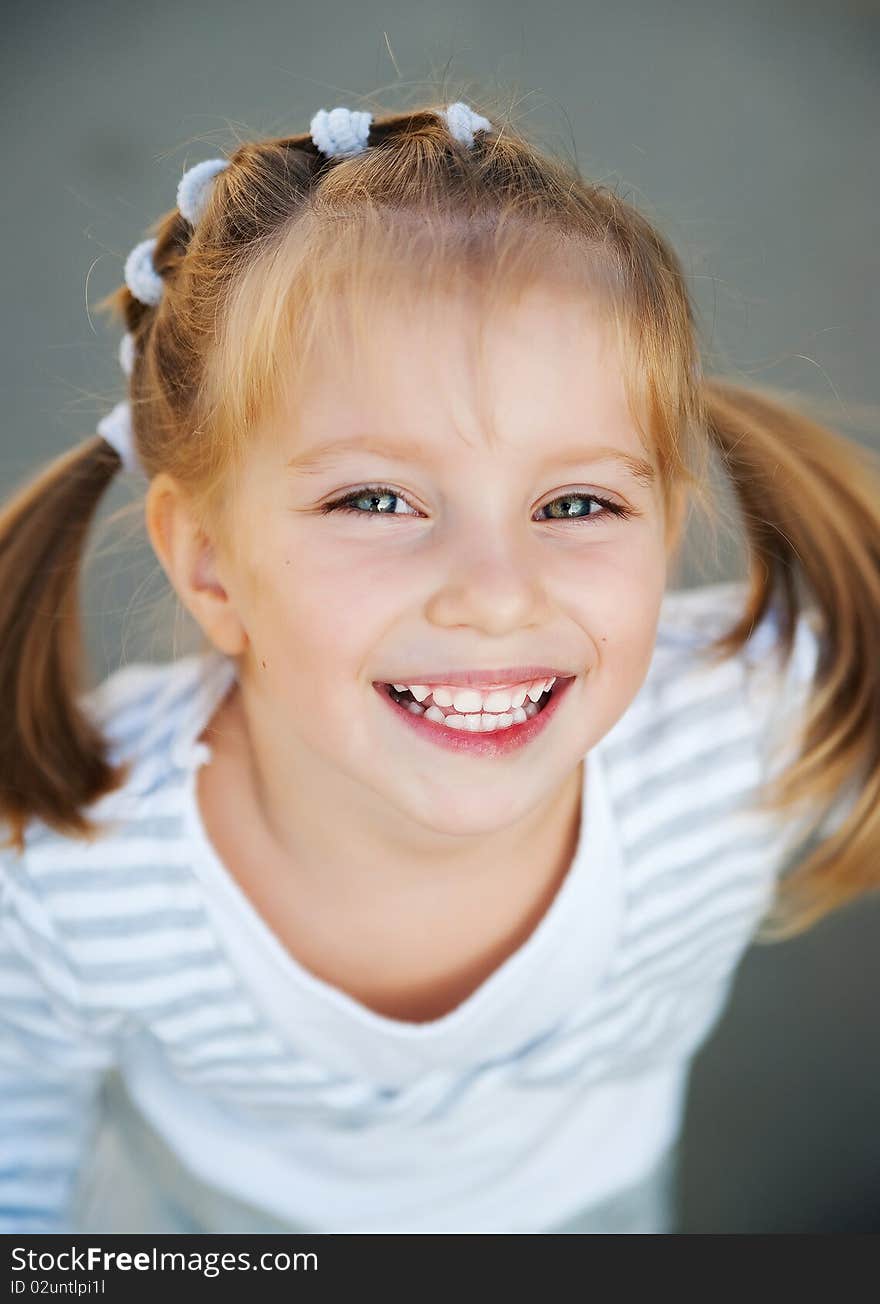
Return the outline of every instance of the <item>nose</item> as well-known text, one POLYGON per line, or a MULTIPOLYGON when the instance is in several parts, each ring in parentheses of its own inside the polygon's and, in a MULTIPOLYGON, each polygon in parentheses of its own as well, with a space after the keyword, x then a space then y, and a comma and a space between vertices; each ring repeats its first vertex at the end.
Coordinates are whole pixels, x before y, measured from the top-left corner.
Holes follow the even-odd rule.
POLYGON ((443 578, 429 599, 427 613, 432 624, 444 627, 468 625, 496 635, 514 629, 546 623, 549 613, 549 602, 545 587, 532 558, 508 536, 487 537, 487 526, 483 530, 460 536, 452 554, 444 563, 443 578))

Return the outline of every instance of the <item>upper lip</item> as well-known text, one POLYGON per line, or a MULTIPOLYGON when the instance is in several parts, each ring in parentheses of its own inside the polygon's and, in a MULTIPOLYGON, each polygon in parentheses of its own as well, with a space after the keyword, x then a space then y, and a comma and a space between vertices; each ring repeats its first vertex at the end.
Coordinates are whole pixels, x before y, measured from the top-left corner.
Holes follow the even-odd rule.
POLYGON ((381 682, 414 685, 443 685, 488 688, 503 687, 530 681, 554 677, 563 679, 574 677, 571 673, 550 666, 534 665, 527 665, 483 670, 476 670, 421 673, 412 677, 404 676, 381 682))

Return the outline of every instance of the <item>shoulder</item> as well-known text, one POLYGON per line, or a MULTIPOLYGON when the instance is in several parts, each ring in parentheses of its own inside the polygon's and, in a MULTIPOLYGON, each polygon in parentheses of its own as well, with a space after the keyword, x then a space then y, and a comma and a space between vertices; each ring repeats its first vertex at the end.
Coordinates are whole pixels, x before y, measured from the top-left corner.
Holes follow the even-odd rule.
POLYGON ((26 830, 24 851, 0 846, 0 963, 50 997, 57 1009, 76 1019, 85 1010, 91 1025, 107 1031, 140 1002, 173 994, 182 972, 202 973, 206 963, 215 964, 215 948, 191 862, 182 811, 186 780, 198 760, 198 736, 214 702, 235 675, 235 662, 211 650, 166 663, 137 663, 120 668, 78 698, 84 711, 107 738, 109 759, 133 763, 125 784, 90 805, 85 813, 100 829, 91 839, 66 835, 34 818, 26 830))
POLYGON ((663 598, 658 627, 655 661, 660 665, 691 656, 732 626, 744 610, 748 591, 748 582, 744 580, 732 580, 686 589, 666 591, 663 598))
POLYGON ((201 726, 200 712, 215 688, 226 682, 234 671, 234 664, 214 650, 192 654, 167 662, 135 662, 117 669, 94 687, 79 695, 80 706, 108 741, 108 757, 112 763, 130 762, 130 773, 123 790, 133 794, 143 794, 157 789, 178 769, 201 726))
POLYGON ((626 850, 639 862, 639 883, 655 872, 684 890, 692 871, 697 884, 736 882, 756 920, 779 867, 788 824, 756 806, 755 798, 771 771, 776 723, 784 713, 787 734, 790 714, 807 695, 818 646, 813 612, 799 614, 791 660, 782 665, 779 607, 772 605, 739 650, 722 661, 708 647, 736 624, 747 608, 748 581, 729 581, 690 590, 671 591, 664 596, 651 665, 639 693, 600 744, 603 748, 615 810, 625 827, 626 850))
POLYGON ((733 627, 745 609, 749 587, 748 580, 738 580, 668 594, 658 641, 657 675, 661 680, 668 665, 686 675, 689 664, 702 683, 714 676, 715 683, 737 687, 740 707, 754 719, 757 733, 764 743, 777 726, 787 730, 789 722, 803 711, 813 683, 820 651, 821 629, 818 610, 813 606, 800 611, 796 617, 790 657, 783 661, 780 606, 772 602, 740 650, 718 666, 702 655, 703 646, 733 627))
POLYGON ((59 831, 36 815, 26 824, 23 852, 9 846, 0 849, 0 867, 6 888, 6 906, 14 902, 35 919, 37 904, 51 918, 56 896, 63 901, 87 888, 98 874, 107 885, 110 871, 127 861, 129 845, 143 859, 145 849, 142 831, 155 831, 155 813, 162 808, 161 792, 173 770, 175 745, 203 673, 197 656, 190 656, 167 664, 142 662, 125 665, 76 697, 79 707, 107 741, 107 757, 111 764, 129 763, 128 775, 119 787, 88 804, 81 813, 98 826, 99 834, 87 837, 59 831))
POLYGON ((159 731, 156 725, 172 723, 195 688, 204 657, 194 654, 168 662, 135 662, 118 668, 92 688, 80 694, 78 699, 81 707, 102 731, 118 752, 130 752, 133 746, 155 740, 159 731))
POLYGON ((175 821, 166 817, 173 809, 173 795, 192 757, 193 738, 199 733, 199 711, 219 679, 233 670, 226 658, 210 651, 167 662, 140 661, 117 669, 92 688, 77 695, 78 705, 107 741, 107 758, 112 765, 129 764, 124 783, 83 809, 82 814, 98 826, 99 834, 90 838, 64 834, 34 815, 25 829, 25 850, 19 855, 14 848, 0 849, 0 863, 5 880, 27 877, 39 893, 43 879, 66 883, 94 878, 97 869, 155 855, 175 830, 175 821))
POLYGON ((187 775, 194 761, 193 742, 201 728, 201 715, 235 666, 213 652, 196 654, 166 664, 142 662, 121 667, 79 697, 80 706, 108 740, 108 759, 132 764, 124 784, 89 805, 84 812, 99 832, 89 838, 64 834, 35 817, 26 828, 24 849, 0 848, 0 952, 5 944, 37 975, 44 990, 53 992, 69 1008, 89 1005, 91 1000, 136 1003, 139 993, 162 981, 185 953, 206 944, 199 893, 192 873, 181 808, 187 775))
MULTIPOLYGON (((703 656, 704 648, 734 625, 745 610, 749 588, 748 580, 733 580, 686 590, 669 591, 664 597, 659 625, 653 674, 660 675, 667 666, 683 667, 692 660, 697 666, 713 664, 703 656)), ((802 682, 812 680, 818 653, 818 615, 814 608, 800 612, 797 618, 791 660, 783 666, 779 653, 781 647, 779 607, 771 603, 744 645, 728 662, 739 663, 747 675, 762 675, 802 682)))

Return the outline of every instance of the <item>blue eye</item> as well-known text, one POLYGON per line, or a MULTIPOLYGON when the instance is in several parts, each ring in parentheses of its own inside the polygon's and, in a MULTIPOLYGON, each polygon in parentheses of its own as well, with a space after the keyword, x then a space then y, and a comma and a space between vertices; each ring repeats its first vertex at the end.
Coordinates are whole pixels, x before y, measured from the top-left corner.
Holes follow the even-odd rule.
POLYGON ((547 518, 554 521, 572 520, 590 522, 606 519, 610 516, 626 519, 633 514, 631 510, 611 500, 593 494, 577 492, 563 495, 553 499, 540 510, 544 511, 558 503, 563 505, 565 509, 561 516, 547 518), (572 509, 572 504, 583 503, 598 503, 603 509, 600 513, 572 509))
MULTIPOLYGON (((634 514, 631 510, 613 501, 594 494, 577 492, 557 497, 540 510, 545 510, 557 503, 565 505, 561 516, 546 518, 552 521, 573 521, 590 523, 597 520, 606 519, 610 516, 627 519, 634 514), (597 513, 572 507, 579 503, 597 503, 604 509, 597 513)), ((323 505, 320 510, 322 514, 341 512, 364 516, 405 516, 419 513, 397 513, 393 509, 363 510, 353 504, 362 500, 374 505, 388 499, 405 502, 402 496, 388 486, 380 485, 368 485, 323 505)))
MULTIPOLYGON (((377 511, 370 510, 362 511, 357 507, 352 505, 360 500, 365 500, 373 504, 385 499, 405 501, 397 492, 386 486, 368 486, 351 492, 322 506, 320 510, 324 514, 336 511, 362 515, 402 515, 391 510, 384 509, 377 511)), ((401 513, 405 515, 412 513, 401 513)))

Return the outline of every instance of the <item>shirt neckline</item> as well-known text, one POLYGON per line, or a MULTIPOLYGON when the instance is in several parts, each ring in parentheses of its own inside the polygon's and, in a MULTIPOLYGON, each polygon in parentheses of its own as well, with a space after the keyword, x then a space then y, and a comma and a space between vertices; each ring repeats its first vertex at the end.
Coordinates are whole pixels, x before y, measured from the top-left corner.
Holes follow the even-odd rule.
MULTIPOLYGON (((584 781, 580 822, 575 850, 566 875, 535 929, 460 1004, 436 1019, 415 1023, 384 1016, 308 970, 283 944, 232 875, 209 839, 198 804, 196 787, 199 768, 212 760, 212 746, 197 739, 238 675, 233 659, 213 649, 195 657, 198 684, 173 746, 173 760, 185 773, 181 796, 184 829, 194 850, 193 871, 208 888, 219 891, 239 925, 246 930, 265 962, 273 967, 279 984, 320 1007, 329 1034, 335 1025, 338 1035, 358 1031, 400 1047, 445 1047, 477 1044, 508 989, 517 991, 517 1008, 505 1022, 511 1049, 522 1044, 523 1038, 547 1026, 537 1013, 557 999, 559 1019, 575 1002, 581 1003, 605 975, 618 938, 621 923, 622 871, 617 840, 612 833, 604 775, 596 746, 584 757, 584 781), (598 835, 598 845, 613 852, 600 866, 586 851, 587 825, 598 835), (572 929, 579 930, 582 947, 571 936, 572 929), (527 988, 533 1000, 519 1000, 527 988)), ((506 1031, 492 1022, 492 1044, 496 1051, 506 1031)))

